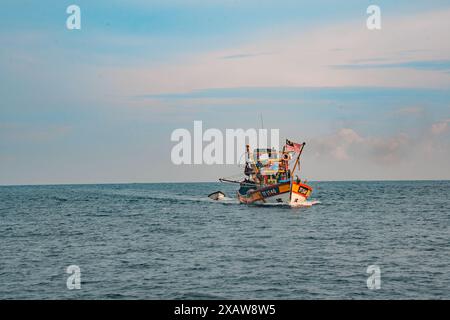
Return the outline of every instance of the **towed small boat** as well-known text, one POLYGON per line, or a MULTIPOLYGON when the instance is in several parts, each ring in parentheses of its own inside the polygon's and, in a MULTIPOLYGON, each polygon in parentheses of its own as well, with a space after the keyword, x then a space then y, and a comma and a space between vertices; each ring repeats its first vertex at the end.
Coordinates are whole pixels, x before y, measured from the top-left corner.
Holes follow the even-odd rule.
POLYGON ((219 191, 215 192, 214 192, 208 195, 209 198, 213 200, 221 200, 225 198, 226 196, 223 192, 219 191))
POLYGON ((244 173, 246 178, 240 181, 232 180, 225 178, 218 179, 222 182, 236 183, 240 185, 237 195, 239 202, 243 204, 283 204, 293 206, 303 205, 312 194, 313 188, 297 177, 294 179, 293 175, 296 169, 300 170, 300 164, 299 162, 305 143, 299 144, 287 140, 281 152, 271 149, 256 149, 250 153, 250 146, 246 145, 246 159, 244 173), (290 168, 290 162, 296 157, 292 171, 290 168))

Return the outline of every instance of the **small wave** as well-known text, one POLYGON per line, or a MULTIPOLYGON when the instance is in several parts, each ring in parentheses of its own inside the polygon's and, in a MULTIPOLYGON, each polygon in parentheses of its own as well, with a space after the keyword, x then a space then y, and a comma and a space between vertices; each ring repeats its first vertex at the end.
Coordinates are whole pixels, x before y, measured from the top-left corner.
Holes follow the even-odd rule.
POLYGON ((237 199, 228 197, 225 197, 219 200, 213 200, 209 198, 204 198, 205 201, 212 203, 218 203, 228 205, 232 205, 239 204, 239 201, 237 199))
POLYGON ((291 206, 294 207, 310 207, 317 204, 320 204, 321 202, 317 200, 313 200, 311 201, 306 201, 299 204, 293 205, 291 206))
POLYGON ((68 199, 60 197, 54 196, 55 197, 51 197, 50 199, 60 202, 64 202, 68 201, 68 199))
MULTIPOLYGON (((296 208, 297 207, 309 207, 318 204, 322 203, 321 202, 317 200, 314 200, 310 201, 306 201, 298 204, 292 205, 290 205, 286 203, 257 203, 251 204, 255 206, 272 207, 285 207, 287 208, 292 207, 296 208)), ((225 197, 225 198, 218 200, 213 200, 208 198, 203 200, 213 203, 228 204, 240 204, 240 203, 237 199, 233 198, 225 197)))

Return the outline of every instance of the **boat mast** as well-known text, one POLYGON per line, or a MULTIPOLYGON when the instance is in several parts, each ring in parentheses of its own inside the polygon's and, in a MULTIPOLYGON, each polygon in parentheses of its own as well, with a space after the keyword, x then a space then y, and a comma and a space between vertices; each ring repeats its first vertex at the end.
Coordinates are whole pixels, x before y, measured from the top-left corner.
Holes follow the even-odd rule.
POLYGON ((299 151, 299 153, 296 160, 293 168, 291 172, 290 170, 290 191, 289 198, 290 202, 292 198, 293 180, 293 175, 297 166, 297 165, 299 162, 300 157, 304 147, 306 143, 304 141, 299 151))
MULTIPOLYGON (((298 155, 292 171, 291 173, 292 175, 295 171, 296 167, 299 162, 299 157, 300 159, 301 154, 306 143, 304 141, 303 144, 302 143, 301 148, 298 155)), ((292 179, 292 176, 291 177, 292 179)))

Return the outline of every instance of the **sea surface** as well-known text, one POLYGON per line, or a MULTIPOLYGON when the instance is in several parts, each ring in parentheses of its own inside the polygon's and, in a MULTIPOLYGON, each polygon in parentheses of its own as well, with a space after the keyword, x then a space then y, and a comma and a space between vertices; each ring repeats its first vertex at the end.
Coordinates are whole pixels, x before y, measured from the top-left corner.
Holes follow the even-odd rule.
POLYGON ((377 182, 311 182, 314 189, 312 200, 321 202, 310 207, 290 208, 279 206, 264 207, 239 205, 233 198, 223 202, 215 202, 207 198, 208 193, 219 190, 234 198, 236 186, 215 183, 22 186, 0 186, 0 299, 390 299, 450 299, 450 181, 382 181, 377 182), (66 267, 76 264, 80 268, 81 289, 68 290, 66 267), (367 268, 373 264, 380 268, 380 289, 369 289, 367 268))

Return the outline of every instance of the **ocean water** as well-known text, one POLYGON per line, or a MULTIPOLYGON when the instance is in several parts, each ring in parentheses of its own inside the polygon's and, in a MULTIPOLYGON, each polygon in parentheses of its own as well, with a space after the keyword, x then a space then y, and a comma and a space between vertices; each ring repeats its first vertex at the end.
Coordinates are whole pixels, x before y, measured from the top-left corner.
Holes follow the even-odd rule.
POLYGON ((237 188, 233 185, 211 183, 34 186, 0 186, 0 299, 347 299, 450 299, 450 181, 384 182, 313 182, 314 191, 312 197, 319 204, 300 208, 244 206, 234 200, 215 202, 205 196, 220 189, 233 196, 237 188), (66 284, 69 275, 65 270, 71 264, 81 268, 81 290, 68 290, 66 284), (369 290, 367 286, 367 267, 376 264, 380 267, 381 289, 369 290))

